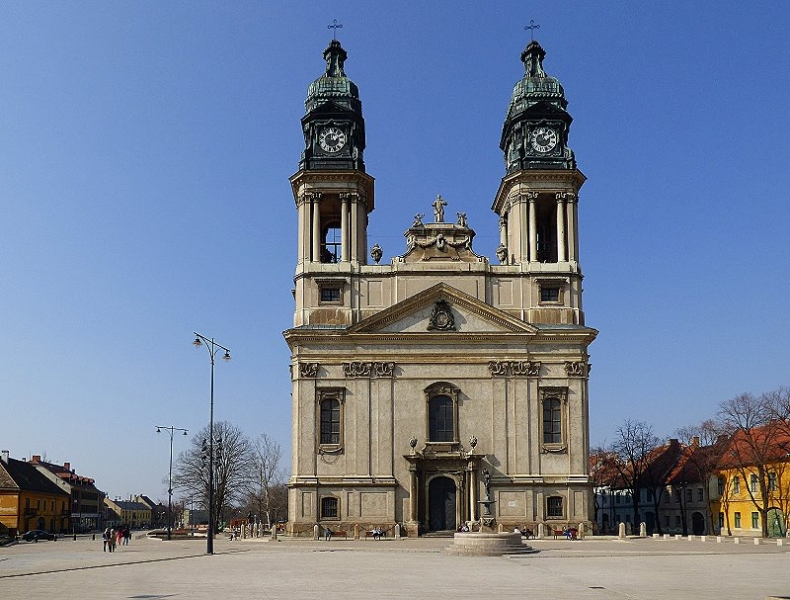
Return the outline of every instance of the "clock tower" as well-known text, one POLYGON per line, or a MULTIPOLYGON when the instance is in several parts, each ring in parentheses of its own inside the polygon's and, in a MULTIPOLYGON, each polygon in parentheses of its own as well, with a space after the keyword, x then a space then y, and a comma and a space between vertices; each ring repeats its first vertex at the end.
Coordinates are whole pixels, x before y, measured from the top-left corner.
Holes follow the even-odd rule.
POLYGON ((323 54, 326 64, 326 71, 309 86, 305 106, 305 114, 301 121, 305 145, 299 164, 299 171, 290 179, 298 213, 298 250, 294 292, 297 305, 295 325, 311 323, 350 322, 348 289, 360 266, 366 264, 367 229, 368 215, 374 209, 374 179, 366 174, 364 164, 365 132, 358 86, 345 75, 344 65, 347 55, 338 40, 333 39, 323 54))

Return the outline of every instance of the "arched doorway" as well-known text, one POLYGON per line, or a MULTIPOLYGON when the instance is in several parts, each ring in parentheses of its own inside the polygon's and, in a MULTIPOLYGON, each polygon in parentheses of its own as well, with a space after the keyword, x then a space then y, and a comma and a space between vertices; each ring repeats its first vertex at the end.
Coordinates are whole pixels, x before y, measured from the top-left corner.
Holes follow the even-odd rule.
POLYGON ((695 535, 701 535, 705 534, 705 519, 702 513, 698 512, 694 512, 692 515, 692 533, 695 535))
POLYGON ((430 480, 428 492, 429 518, 429 530, 434 531, 456 530, 456 485, 454 481, 448 477, 441 476, 430 480))
POLYGON ((785 536, 786 532, 786 526, 784 516, 779 508, 770 508, 767 513, 768 536, 772 538, 780 538, 785 536))

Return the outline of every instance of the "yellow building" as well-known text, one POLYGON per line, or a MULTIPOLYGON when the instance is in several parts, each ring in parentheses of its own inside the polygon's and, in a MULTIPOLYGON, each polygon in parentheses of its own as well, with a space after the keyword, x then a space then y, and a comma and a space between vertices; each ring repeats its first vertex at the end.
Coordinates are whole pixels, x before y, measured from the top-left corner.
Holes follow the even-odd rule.
POLYGON ((127 525, 133 529, 151 526, 151 509, 145 504, 141 502, 114 500, 105 497, 104 501, 105 505, 110 508, 118 514, 120 518, 120 524, 127 525))
POLYGON ((13 536, 32 530, 42 530, 52 533, 66 533, 69 529, 69 494, 50 481, 31 464, 10 458, 7 451, 3 451, 0 463, 0 534, 6 532, 13 536))
POLYGON ((727 449, 718 462, 716 500, 714 511, 718 512, 719 525, 723 535, 759 537, 786 537, 787 525, 790 514, 790 457, 787 452, 790 447, 790 436, 770 425, 747 432, 740 431, 733 435, 727 449))

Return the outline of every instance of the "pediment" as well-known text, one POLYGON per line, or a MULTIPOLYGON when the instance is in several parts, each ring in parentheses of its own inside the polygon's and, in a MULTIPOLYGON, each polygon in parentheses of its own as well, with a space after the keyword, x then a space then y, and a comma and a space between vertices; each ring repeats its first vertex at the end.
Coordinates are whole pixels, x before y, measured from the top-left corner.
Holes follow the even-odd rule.
POLYGON ((536 333, 536 328, 445 283, 440 283, 414 295, 354 325, 347 330, 348 334, 361 333, 403 333, 416 334, 463 333, 493 334, 504 333, 536 333))

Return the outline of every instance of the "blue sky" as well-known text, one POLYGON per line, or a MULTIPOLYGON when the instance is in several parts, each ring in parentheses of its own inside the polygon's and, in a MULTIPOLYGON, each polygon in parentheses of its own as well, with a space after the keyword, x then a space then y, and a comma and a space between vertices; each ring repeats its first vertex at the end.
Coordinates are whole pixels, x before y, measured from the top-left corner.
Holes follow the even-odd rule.
MULTIPOLYGON (((588 180, 580 196, 580 238, 587 324, 601 331, 591 350, 591 435, 593 443, 608 441, 623 418, 647 420, 661 436, 715 414, 717 403, 745 391, 758 393, 789 384, 787 341, 790 337, 787 230, 788 105, 790 5, 784 2, 280 2, 9 2, 0 3, 0 298, 2 446, 18 459, 40 454, 55 462, 68 462, 114 497, 138 492, 165 499, 169 443, 153 426, 170 424, 196 432, 209 421, 209 360, 205 350, 192 348, 193 330, 215 338, 233 352, 233 362, 217 364, 215 418, 237 424, 251 436, 266 432, 290 454, 289 353, 280 333, 292 324, 297 217, 288 180, 295 171, 303 144, 299 121, 308 84, 323 72, 322 52, 333 35, 326 27, 334 18, 344 25, 337 36, 349 54, 345 72, 359 85, 367 131, 366 169, 376 180, 376 207, 369 226, 369 242, 382 245, 386 260, 404 251, 403 232, 439 193, 449 202, 448 213, 467 212, 477 252, 493 257, 498 240, 496 216, 489 210, 504 170, 499 138, 512 87, 524 72, 518 56, 529 41, 529 19, 541 24, 536 36, 547 51, 544 68, 563 83, 574 120, 569 141, 588 180)), ((185 438, 176 438, 175 453, 188 447, 185 438)))

